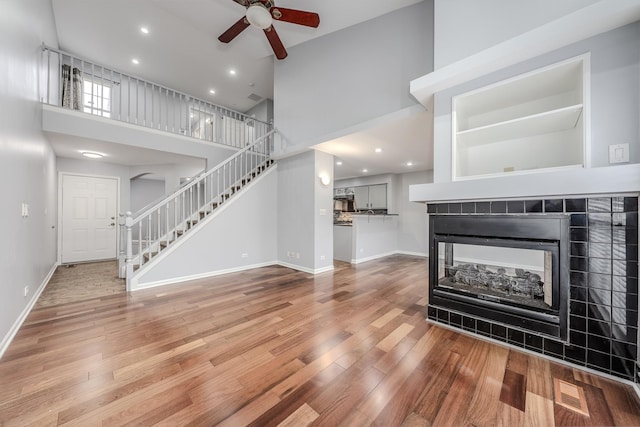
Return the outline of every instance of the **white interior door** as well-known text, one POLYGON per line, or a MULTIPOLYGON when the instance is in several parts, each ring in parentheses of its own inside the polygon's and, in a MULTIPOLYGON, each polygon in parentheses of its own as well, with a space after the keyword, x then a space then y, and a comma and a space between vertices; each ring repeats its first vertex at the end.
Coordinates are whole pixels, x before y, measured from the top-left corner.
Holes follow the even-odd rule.
POLYGON ((62 263, 69 263, 110 259, 116 258, 117 252, 117 205, 118 181, 114 178, 103 178, 73 175, 62 175, 62 252, 61 259, 62 263))

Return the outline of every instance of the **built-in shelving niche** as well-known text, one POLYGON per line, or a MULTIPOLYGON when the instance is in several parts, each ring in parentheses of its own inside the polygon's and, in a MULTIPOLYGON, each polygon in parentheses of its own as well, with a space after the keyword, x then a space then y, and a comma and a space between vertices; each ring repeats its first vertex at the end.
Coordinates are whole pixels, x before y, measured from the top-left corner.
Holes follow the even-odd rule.
POLYGON ((453 97, 453 180, 459 180, 513 173, 529 173, 543 169, 578 167, 588 166, 588 141, 586 129, 588 125, 588 83, 589 55, 587 54, 504 81, 453 97))

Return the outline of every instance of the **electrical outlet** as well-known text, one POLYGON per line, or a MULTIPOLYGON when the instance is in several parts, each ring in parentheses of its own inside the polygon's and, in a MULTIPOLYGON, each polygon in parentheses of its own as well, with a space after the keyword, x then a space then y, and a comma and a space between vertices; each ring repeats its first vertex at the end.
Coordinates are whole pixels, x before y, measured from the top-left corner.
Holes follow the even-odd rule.
POLYGON ((325 255, 321 255, 320 258, 320 260, 325 260, 325 255))
POLYGON ((29 286, 25 286, 24 289, 24 297, 26 297, 28 295, 29 291, 29 286))
POLYGON ((295 254, 295 258, 298 259, 300 258, 300 254, 296 252, 295 254))
POLYGON ((248 258, 248 253, 242 253, 241 256, 243 258, 248 258))

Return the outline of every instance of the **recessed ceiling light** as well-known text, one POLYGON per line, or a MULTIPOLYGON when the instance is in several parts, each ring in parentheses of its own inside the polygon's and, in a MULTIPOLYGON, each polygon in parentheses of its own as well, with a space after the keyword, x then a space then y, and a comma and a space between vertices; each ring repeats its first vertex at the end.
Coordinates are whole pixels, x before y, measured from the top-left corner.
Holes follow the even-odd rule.
POLYGON ((98 153, 94 152, 82 151, 81 154, 85 157, 93 159, 99 159, 103 157, 103 154, 98 153))
POLYGON ((142 27, 141 26, 140 31, 145 34, 149 34, 149 31, 147 27, 142 27))
POLYGON ((368 169, 363 169, 362 171, 363 173, 367 173, 368 171, 368 169))
POLYGON ((343 164, 342 161, 338 161, 337 160, 336 165, 341 166, 343 164))
POLYGON ((406 163, 406 166, 413 166, 413 163, 409 161, 409 162, 406 163))
POLYGON ((211 94, 215 94, 215 90, 214 89, 210 89, 209 92, 211 94))
POLYGON ((139 60, 135 58, 133 58, 131 62, 136 65, 140 64, 139 63, 139 60))
POLYGON ((236 70, 234 69, 230 69, 229 72, 230 75, 236 75, 236 70))
POLYGON ((376 148, 375 151, 377 153, 381 153, 382 151, 382 149, 380 148, 376 148))

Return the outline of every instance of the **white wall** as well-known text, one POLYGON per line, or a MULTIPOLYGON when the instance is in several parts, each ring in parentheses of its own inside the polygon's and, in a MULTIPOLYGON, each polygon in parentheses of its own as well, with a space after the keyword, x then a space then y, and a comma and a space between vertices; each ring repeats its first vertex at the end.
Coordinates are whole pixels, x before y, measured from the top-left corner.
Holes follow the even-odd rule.
POLYGON ((34 0, 2 0, 0 17, 0 193, 3 199, 0 209, 4 244, 0 250, 0 270, 2 274, 0 285, 0 355, 2 354, 34 302, 39 288, 45 283, 56 264, 57 238, 56 188, 57 182, 55 156, 50 145, 41 131, 41 108, 38 95, 38 73, 41 42, 57 46, 54 18, 50 1, 34 0), (29 218, 21 218, 21 203, 29 204, 29 218), (24 286, 29 286, 29 294, 24 297, 24 286))
POLYGON ((515 0, 435 0, 434 13, 434 69, 440 68, 514 37, 594 3, 599 0, 539 0, 533 1, 515 0))
POLYGON ((143 287, 214 275, 255 266, 269 265, 276 262, 276 242, 277 238, 276 213, 278 169, 272 169, 244 190, 242 195, 222 205, 221 210, 211 220, 200 225, 198 230, 172 251, 164 255, 162 259, 139 277, 137 287, 143 287))
POLYGON ((455 87, 435 94, 434 103, 434 182, 451 182, 451 150, 452 138, 451 111, 452 97, 524 73, 589 52, 591 53, 591 100, 589 106, 591 110, 591 167, 608 166, 608 148, 609 144, 630 143, 630 163, 640 163, 640 133, 638 125, 640 114, 640 53, 640 21, 557 50, 455 87))
POLYGON ((283 152, 290 153, 320 142, 336 132, 417 104, 409 92, 409 81, 432 71, 433 21, 433 0, 426 0, 419 3, 345 29, 312 40, 291 48, 287 61, 276 61, 274 73, 274 120, 281 137, 283 152))

